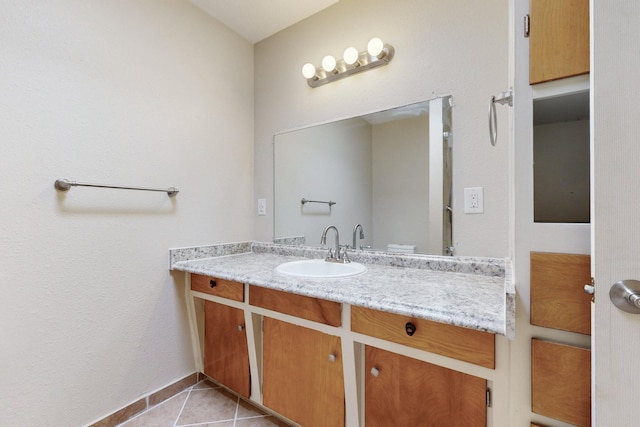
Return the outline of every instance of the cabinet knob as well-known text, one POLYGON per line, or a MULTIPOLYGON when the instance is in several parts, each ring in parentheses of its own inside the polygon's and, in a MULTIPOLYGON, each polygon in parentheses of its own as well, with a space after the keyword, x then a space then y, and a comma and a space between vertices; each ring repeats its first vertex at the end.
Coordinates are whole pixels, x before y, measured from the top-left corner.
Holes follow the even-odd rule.
POLYGON ((376 367, 372 367, 370 371, 371 375, 374 377, 378 377, 380 372, 380 370, 376 367))
POLYGON ((328 359, 330 362, 334 362, 338 359, 337 358, 336 354, 332 353, 333 354, 329 354, 328 359))
POLYGON ((209 283, 211 288, 214 288, 216 285, 216 281, 213 279, 211 279, 209 283))
POLYGON ((244 325, 238 325, 237 328, 239 332, 245 331, 243 330, 245 329, 244 325))
POLYGON ((417 328, 416 327, 413 323, 409 322, 408 321, 405 325, 405 330, 408 336, 413 336, 415 333, 417 328))

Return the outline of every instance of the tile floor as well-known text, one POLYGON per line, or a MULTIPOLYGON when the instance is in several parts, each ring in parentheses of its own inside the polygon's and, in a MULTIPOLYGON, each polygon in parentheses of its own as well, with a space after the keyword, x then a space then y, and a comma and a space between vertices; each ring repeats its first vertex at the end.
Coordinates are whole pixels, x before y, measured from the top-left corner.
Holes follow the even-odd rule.
POLYGON ((287 427, 287 424, 255 407, 208 380, 204 380, 138 415, 119 426, 124 427, 168 427, 191 426, 216 427, 287 427))

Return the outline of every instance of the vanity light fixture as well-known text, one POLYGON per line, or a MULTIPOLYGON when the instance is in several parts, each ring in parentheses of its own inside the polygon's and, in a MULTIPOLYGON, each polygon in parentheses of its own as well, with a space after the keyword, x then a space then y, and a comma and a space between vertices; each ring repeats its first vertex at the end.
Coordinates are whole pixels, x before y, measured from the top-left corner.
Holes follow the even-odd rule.
POLYGON ((356 48, 352 47, 345 49, 342 59, 337 59, 330 55, 324 57, 319 68, 310 63, 303 64, 302 73, 307 80, 308 85, 313 88, 335 81, 354 74, 380 66, 386 65, 393 59, 395 51, 391 45, 385 43, 379 38, 372 38, 369 42, 366 51, 359 52, 356 48))

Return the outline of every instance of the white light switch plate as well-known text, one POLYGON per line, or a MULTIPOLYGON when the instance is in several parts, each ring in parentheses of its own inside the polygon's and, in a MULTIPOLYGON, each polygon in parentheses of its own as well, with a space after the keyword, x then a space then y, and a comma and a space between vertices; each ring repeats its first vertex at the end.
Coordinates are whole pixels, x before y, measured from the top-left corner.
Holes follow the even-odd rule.
POLYGON ((464 213, 484 213, 483 204, 483 187, 473 187, 471 188, 464 188, 464 213))
POLYGON ((260 216, 265 216, 266 214, 266 199, 260 198, 257 201, 257 214, 260 216))

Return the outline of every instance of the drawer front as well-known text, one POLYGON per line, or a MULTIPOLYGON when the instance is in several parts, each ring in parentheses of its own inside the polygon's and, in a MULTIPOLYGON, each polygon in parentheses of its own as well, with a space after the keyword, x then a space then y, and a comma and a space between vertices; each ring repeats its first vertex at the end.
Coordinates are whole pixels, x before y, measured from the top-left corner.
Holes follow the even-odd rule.
POLYGON ((244 286, 242 283, 228 280, 195 274, 191 274, 191 288, 193 291, 197 291, 232 300, 242 302, 244 301, 244 286))
POLYGON ((254 306, 260 307, 282 313, 325 324, 332 326, 341 326, 341 304, 339 303, 316 298, 299 295, 281 291, 254 286, 250 286, 249 297, 249 303, 254 306))
POLYGON ((445 324, 361 307, 353 306, 351 310, 351 327, 353 331, 389 341, 423 350, 492 369, 495 369, 495 334, 445 324))

